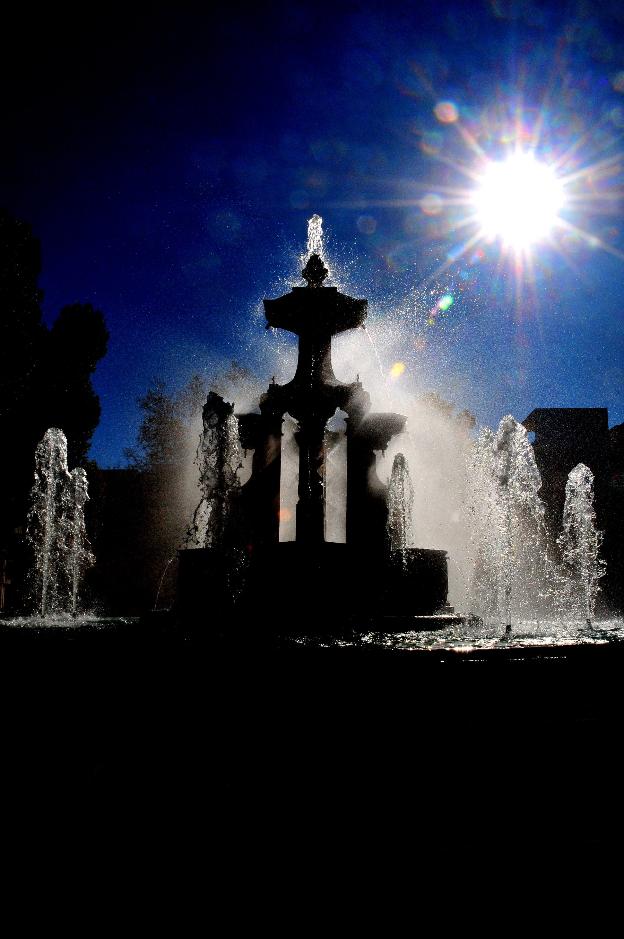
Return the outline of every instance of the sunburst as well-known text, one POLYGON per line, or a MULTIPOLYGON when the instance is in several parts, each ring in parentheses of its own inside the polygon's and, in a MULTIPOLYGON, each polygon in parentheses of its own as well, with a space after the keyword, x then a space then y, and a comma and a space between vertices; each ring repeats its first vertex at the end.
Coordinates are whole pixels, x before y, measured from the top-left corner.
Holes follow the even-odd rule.
MULTIPOLYGON (((454 212, 453 229, 456 243, 449 248, 446 259, 427 277, 427 282, 434 280, 465 256, 487 246, 490 258, 498 245, 497 272, 512 271, 516 307, 526 306, 526 290, 535 287, 535 263, 549 252, 557 253, 570 266, 577 269, 570 240, 610 253, 624 261, 624 252, 594 230, 595 219, 620 212, 623 198, 622 171, 624 156, 620 148, 601 159, 592 154, 594 133, 570 133, 566 147, 554 146, 546 140, 548 115, 544 106, 532 126, 517 107, 512 121, 498 129, 497 145, 490 151, 479 143, 476 135, 462 125, 458 110, 454 111, 456 126, 468 154, 467 158, 454 160, 446 155, 433 155, 466 179, 466 184, 438 189, 435 195, 436 212, 454 212)), ((430 191, 417 203, 426 215, 434 197, 430 191)))
MULTIPOLYGON (((441 275, 476 257, 492 266, 495 281, 500 274, 511 287, 518 313, 537 305, 536 287, 537 269, 555 255, 561 257, 569 267, 580 273, 577 252, 581 244, 610 253, 624 261, 624 255, 612 238, 619 233, 611 226, 604 236, 599 221, 620 215, 624 193, 624 157, 616 129, 608 124, 608 115, 589 128, 581 125, 581 117, 558 103, 551 87, 539 109, 524 109, 518 100, 499 95, 494 105, 463 121, 461 109, 449 101, 438 102, 432 110, 445 135, 446 146, 435 151, 423 139, 421 149, 427 159, 443 168, 444 184, 440 180, 396 181, 404 191, 408 186, 423 194, 410 198, 371 200, 366 204, 402 208, 417 207, 436 230, 437 217, 447 219, 445 257, 421 282, 420 289, 440 281, 441 275), (458 147, 448 135, 456 131, 458 147)), ((437 232, 429 237, 438 240, 437 232)))

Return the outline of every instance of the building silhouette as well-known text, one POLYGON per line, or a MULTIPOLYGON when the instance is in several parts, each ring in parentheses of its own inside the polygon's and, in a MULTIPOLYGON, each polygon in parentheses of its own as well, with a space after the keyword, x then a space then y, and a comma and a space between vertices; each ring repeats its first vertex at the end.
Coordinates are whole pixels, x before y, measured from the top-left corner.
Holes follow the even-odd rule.
POLYGON ((567 478, 571 470, 580 463, 587 465, 594 474, 595 505, 597 526, 604 535, 602 554, 607 563, 607 573, 601 585, 604 605, 608 608, 622 609, 624 605, 624 591, 622 583, 624 568, 624 533, 621 528, 624 517, 624 423, 609 429, 607 408, 536 408, 522 421, 525 428, 534 435, 533 444, 536 461, 542 480, 540 495, 544 503, 547 527, 554 543, 561 530, 567 478))

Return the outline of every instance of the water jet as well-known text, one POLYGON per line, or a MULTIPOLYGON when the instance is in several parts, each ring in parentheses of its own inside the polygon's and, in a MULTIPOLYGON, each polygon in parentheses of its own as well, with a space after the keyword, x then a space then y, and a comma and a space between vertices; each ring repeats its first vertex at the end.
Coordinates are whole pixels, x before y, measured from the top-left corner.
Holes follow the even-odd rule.
POLYGON ((87 538, 84 517, 85 505, 89 498, 86 471, 80 467, 69 472, 67 458, 67 441, 63 431, 57 428, 49 428, 37 446, 35 454, 35 469, 25 536, 31 552, 30 589, 30 604, 32 611, 42 618, 61 615, 77 616, 78 611, 79 589, 84 573, 95 562, 87 538))

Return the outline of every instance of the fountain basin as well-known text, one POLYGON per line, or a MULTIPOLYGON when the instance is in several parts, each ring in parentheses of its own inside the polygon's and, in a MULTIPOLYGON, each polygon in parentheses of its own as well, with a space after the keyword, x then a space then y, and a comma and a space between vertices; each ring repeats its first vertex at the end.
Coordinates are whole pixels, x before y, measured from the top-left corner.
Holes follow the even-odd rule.
POLYGON ((289 632, 309 635, 341 632, 355 627, 381 630, 385 632, 443 628, 461 620, 447 605, 448 582, 446 551, 411 548, 401 552, 365 552, 351 545, 329 542, 312 547, 295 542, 283 542, 237 555, 208 548, 180 551, 176 614, 180 619, 210 629, 213 623, 222 631, 229 617, 255 631, 271 631, 287 628, 289 632))

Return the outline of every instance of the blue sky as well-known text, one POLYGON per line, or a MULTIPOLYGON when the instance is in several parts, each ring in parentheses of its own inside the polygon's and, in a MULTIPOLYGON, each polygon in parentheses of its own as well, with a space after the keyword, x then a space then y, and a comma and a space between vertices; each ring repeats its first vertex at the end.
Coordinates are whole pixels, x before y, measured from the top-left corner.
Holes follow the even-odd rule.
POLYGON ((338 283, 353 294, 370 298, 370 324, 384 374, 398 360, 407 365, 399 381, 437 390, 491 425, 509 410, 521 418, 536 406, 609 406, 611 424, 624 421, 623 249, 620 152, 624 146, 624 17, 615 3, 602 4, 598 13, 586 5, 514 2, 268 4, 258 11, 239 3, 215 13, 155 8, 147 17, 107 8, 95 25, 50 12, 38 23, 16 20, 12 27, 12 58, 2 66, 7 120, 0 202, 32 224, 43 245, 44 314, 51 320, 64 303, 89 300, 103 310, 111 335, 109 351, 94 376, 103 411, 91 453, 102 465, 120 465, 139 424, 136 400, 156 376, 174 387, 231 359, 247 362, 267 381, 276 370, 276 344, 264 331, 258 302, 295 281, 309 215, 322 214, 338 283), (452 193, 470 193, 478 159, 498 160, 514 144, 533 147, 541 160, 565 160, 576 202, 562 211, 568 227, 531 252, 532 273, 501 253, 500 243, 480 241, 461 254, 472 230, 452 193), (440 120, 440 102, 453 104, 452 121, 440 120), (446 295, 454 300, 445 312, 435 305, 446 295))

